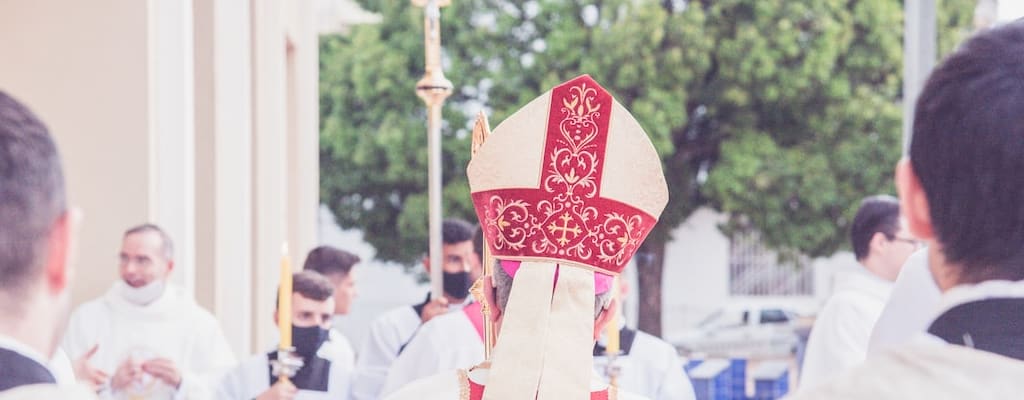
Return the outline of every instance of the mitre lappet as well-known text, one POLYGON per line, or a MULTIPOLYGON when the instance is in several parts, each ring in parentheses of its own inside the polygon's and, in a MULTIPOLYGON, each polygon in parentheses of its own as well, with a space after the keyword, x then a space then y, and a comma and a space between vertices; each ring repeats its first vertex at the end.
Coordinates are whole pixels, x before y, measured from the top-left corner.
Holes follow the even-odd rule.
POLYGON ((631 114, 591 77, 583 75, 557 86, 524 106, 494 129, 468 165, 468 177, 473 201, 491 254, 514 280, 491 361, 489 376, 482 398, 492 400, 555 399, 590 399, 594 337, 595 295, 610 290, 612 279, 621 273, 656 223, 667 202, 668 192, 659 156, 643 129, 631 114))

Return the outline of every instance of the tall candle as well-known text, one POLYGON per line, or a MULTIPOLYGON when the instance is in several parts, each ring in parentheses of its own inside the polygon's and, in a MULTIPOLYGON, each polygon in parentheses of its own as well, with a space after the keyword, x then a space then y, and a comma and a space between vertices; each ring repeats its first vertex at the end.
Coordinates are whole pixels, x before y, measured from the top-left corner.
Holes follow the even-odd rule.
MULTIPOLYGON (((620 350, 620 331, 618 321, 618 312, 616 309, 615 312, 611 317, 606 328, 606 351, 608 355, 618 354, 620 350)), ((618 278, 617 276, 613 281, 611 289, 612 291, 612 298, 614 299, 619 297, 618 278)))
POLYGON ((292 323, 291 319, 292 315, 291 307, 292 293, 292 273, 288 255, 287 242, 282 247, 282 256, 280 266, 280 281, 278 297, 278 324, 280 335, 280 340, 279 349, 287 349, 292 347, 292 323))

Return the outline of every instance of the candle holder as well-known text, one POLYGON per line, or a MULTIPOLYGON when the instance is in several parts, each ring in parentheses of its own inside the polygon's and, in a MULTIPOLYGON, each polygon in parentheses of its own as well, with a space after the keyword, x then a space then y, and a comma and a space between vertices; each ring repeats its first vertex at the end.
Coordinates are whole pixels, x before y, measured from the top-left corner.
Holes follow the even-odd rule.
POLYGON ((616 363, 617 359, 622 353, 620 350, 615 352, 606 352, 606 357, 608 361, 604 368, 604 372, 609 381, 610 386, 617 386, 617 379, 621 374, 621 366, 616 363))
POLYGON ((284 380, 290 380, 304 364, 302 358, 297 355, 293 346, 288 348, 280 349, 277 350, 277 358, 270 362, 272 374, 277 377, 279 381, 284 380))

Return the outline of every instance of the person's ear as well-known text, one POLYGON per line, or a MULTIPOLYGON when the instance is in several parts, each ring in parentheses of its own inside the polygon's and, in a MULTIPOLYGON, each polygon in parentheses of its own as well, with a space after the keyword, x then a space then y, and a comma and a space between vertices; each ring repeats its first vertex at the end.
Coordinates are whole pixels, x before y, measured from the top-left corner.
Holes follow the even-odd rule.
POLYGON ((875 232, 872 236, 869 242, 869 255, 877 251, 881 251, 888 244, 889 240, 885 234, 881 232, 875 232))
POLYGON ((496 296, 496 292, 491 275, 486 275, 481 278, 483 281, 483 294, 484 300, 489 307, 490 311, 490 318, 492 323, 497 322, 500 318, 503 312, 503 310, 497 305, 496 296))
POLYGON ((275 326, 279 326, 279 317, 278 319, 279 314, 277 309, 276 308, 272 314, 272 319, 274 322, 275 326))
POLYGON ((431 268, 429 256, 425 256, 422 261, 425 269, 427 273, 429 273, 431 268))
POLYGON ((897 165, 895 173, 896 186, 899 193, 901 215, 907 220, 907 228, 913 236, 926 241, 934 239, 935 235, 930 215, 930 208, 926 194, 909 160, 904 158, 897 165))
POLYGON ((618 316, 619 301, 618 297, 613 296, 608 305, 599 314, 595 320, 594 331, 594 336, 593 338, 595 341, 599 339, 602 333, 614 316, 618 316))
POLYGON ((73 279, 74 272, 73 263, 75 248, 77 241, 77 233, 78 225, 81 219, 81 213, 74 208, 62 214, 56 221, 51 228, 48 238, 45 268, 44 272, 48 293, 57 294, 66 290, 73 279))

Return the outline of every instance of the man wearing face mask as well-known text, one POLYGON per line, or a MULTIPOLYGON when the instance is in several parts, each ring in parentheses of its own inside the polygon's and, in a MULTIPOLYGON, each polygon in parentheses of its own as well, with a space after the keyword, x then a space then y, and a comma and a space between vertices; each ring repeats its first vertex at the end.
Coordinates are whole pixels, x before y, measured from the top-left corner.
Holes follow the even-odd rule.
MULTIPOLYGON (((336 352, 328 351, 326 346, 335 306, 333 283, 315 271, 306 270, 293 275, 291 308, 292 342, 296 353, 302 360, 302 365, 288 381, 279 380, 272 372, 271 363, 277 359, 277 351, 256 355, 245 361, 225 375, 218 386, 216 399, 259 400, 290 400, 343 399, 347 398, 352 370, 350 364, 335 359, 336 352)), ((276 309, 273 315, 275 323, 280 323, 280 316, 276 309)))
MULTIPOLYGON (((406 306, 394 309, 378 317, 371 325, 370 331, 360 350, 353 379, 352 398, 359 400, 374 400, 379 398, 391 365, 414 336, 421 325, 437 316, 450 312, 461 311, 471 300, 468 291, 472 283, 480 276, 480 265, 473 246, 474 227, 463 220, 447 219, 442 224, 442 258, 444 297, 439 299, 431 299, 429 294, 424 302, 411 306, 406 306)), ((425 256, 424 263, 428 273, 432 267, 425 256)))
MULTIPOLYGON (((484 351, 483 319, 479 303, 475 302, 463 308, 463 312, 449 313, 438 316, 423 324, 392 364, 380 395, 385 396, 418 379, 430 376, 440 372, 466 365, 472 365, 483 361, 484 351)), ((483 252, 483 240, 482 231, 477 227, 473 236, 474 257, 473 262, 480 265, 483 252)))
POLYGON ((167 284, 174 267, 172 240, 160 227, 149 223, 128 229, 124 234, 120 254, 120 278, 102 297, 83 304, 73 313, 63 347, 76 360, 76 376, 100 388, 100 395, 106 399, 139 396, 149 399, 207 398, 211 392, 212 386, 222 373, 235 364, 235 359, 216 319, 179 289, 167 284))

